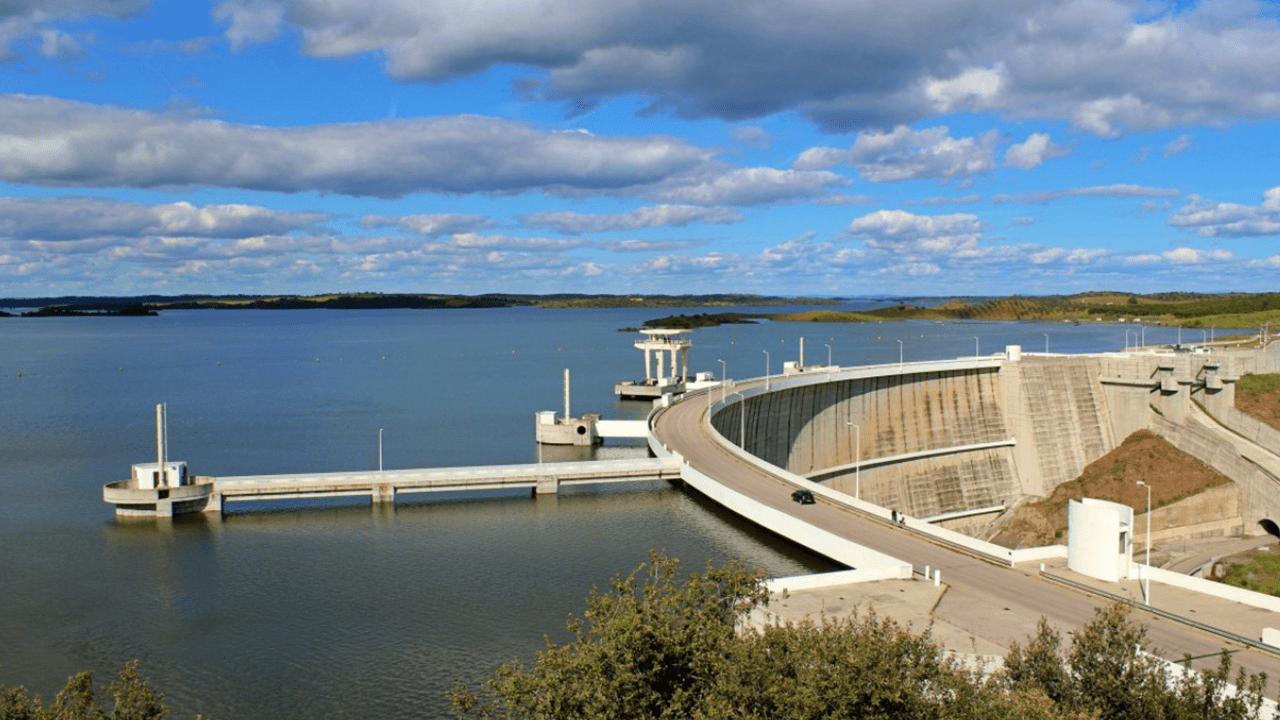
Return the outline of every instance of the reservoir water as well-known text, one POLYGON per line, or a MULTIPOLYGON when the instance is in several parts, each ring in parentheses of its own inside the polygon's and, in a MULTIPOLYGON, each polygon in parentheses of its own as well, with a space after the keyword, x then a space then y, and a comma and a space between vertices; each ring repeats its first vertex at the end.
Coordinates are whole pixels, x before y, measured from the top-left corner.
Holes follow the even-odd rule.
MULTIPOLYGON (((444 693, 455 681, 477 682, 507 659, 529 660, 547 636, 563 641, 566 615, 581 611, 587 591, 644 561, 650 548, 664 549, 693 567, 738 557, 774 576, 834 569, 828 562, 730 517, 701 499, 669 485, 639 484, 532 499, 526 494, 418 499, 376 512, 365 502, 307 508, 233 505, 225 518, 182 517, 169 524, 119 523, 101 499, 101 484, 126 477, 131 463, 154 460, 154 404, 168 403, 170 459, 186 461, 194 474, 232 475, 376 468, 380 428, 385 468, 535 462, 534 411, 562 408, 562 369, 572 368, 574 413, 598 412, 611 419, 644 418, 646 405, 614 400, 612 383, 643 376, 642 354, 630 346, 637 334, 618 331, 671 311, 647 309, 561 310, 513 309, 442 311, 172 311, 153 318, 15 318, 0 321, 0 683, 21 684, 49 699, 71 673, 90 668, 104 685, 127 660, 140 659, 142 673, 167 695, 173 719, 243 720, 306 718, 433 718, 448 714, 444 693)), ((1057 323, 905 322, 861 325, 774 323, 723 326, 695 331, 691 368, 744 377, 780 372, 805 335, 807 362, 853 365, 989 354, 1018 343, 1030 351, 1081 352, 1123 348, 1125 326, 1057 323)), ((594 450, 547 448, 545 460, 645 455, 644 446, 617 444, 594 450)), ((1146 343, 1173 342, 1177 329, 1146 328, 1146 343)))

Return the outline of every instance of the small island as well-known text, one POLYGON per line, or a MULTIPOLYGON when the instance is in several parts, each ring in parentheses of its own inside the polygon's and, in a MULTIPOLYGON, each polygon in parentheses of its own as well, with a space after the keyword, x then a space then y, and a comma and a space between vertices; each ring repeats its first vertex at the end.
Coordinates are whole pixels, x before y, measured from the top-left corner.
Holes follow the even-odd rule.
MULTIPOLYGON (((22 317, 85 317, 89 316, 106 317, 135 317, 158 316, 158 312, 145 305, 138 303, 114 304, 100 303, 92 305, 54 305, 42 307, 36 310, 22 313, 22 317)), ((6 312, 5 316, 12 316, 6 312)))

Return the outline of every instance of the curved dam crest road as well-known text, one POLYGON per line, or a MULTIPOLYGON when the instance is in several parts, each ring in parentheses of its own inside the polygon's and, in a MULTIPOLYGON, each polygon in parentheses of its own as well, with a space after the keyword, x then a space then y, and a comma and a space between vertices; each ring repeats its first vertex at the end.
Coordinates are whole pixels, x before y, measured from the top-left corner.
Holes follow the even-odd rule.
MULTIPOLYGON (((703 391, 661 410, 654 419, 654 434, 668 449, 680 454, 689 465, 724 486, 779 511, 858 544, 915 565, 940 569, 943 582, 949 587, 931 616, 1008 649, 1011 642, 1022 644, 1034 634, 1041 616, 1061 632, 1075 631, 1095 616, 1095 609, 1107 604, 1104 600, 1052 584, 1022 570, 1000 566, 936 544, 915 533, 847 509, 819 501, 813 505, 799 505, 790 499, 795 486, 769 470, 743 461, 708 432, 704 421, 713 393, 703 391)), ((1216 667, 1220 650, 1232 650, 1234 664, 1255 673, 1265 671, 1269 678, 1280 678, 1280 657, 1233 643, 1219 637, 1158 616, 1136 613, 1136 618, 1147 626, 1150 643, 1169 659, 1209 656, 1192 664, 1201 668, 1216 667)))

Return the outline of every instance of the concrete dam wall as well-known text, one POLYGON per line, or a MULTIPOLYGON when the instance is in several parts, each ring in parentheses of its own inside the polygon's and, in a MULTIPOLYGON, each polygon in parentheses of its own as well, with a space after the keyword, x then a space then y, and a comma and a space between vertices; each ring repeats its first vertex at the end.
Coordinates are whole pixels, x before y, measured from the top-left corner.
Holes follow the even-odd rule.
POLYGON ((837 489, 918 517, 1009 502, 1022 494, 1008 446, 937 455, 929 454, 951 448, 998 443, 1011 438, 1005 418, 1005 396, 998 367, 935 372, 892 374, 819 383, 781 389, 731 404, 712 418, 718 431, 764 461, 823 482, 837 489), (907 456, 891 463, 883 459, 907 456))
POLYGON ((1231 384, 1240 371, 1274 364, 1275 352, 1217 358, 1167 354, 1066 356, 1022 355, 1016 351, 1003 361, 943 370, 913 371, 912 366, 885 366, 882 371, 855 377, 816 377, 732 402, 713 416, 712 424, 723 436, 763 460, 839 490, 916 517, 928 517, 1010 503, 1024 496, 1046 496, 1058 485, 1078 477, 1086 465, 1109 452, 1129 434, 1145 427, 1156 431, 1244 485, 1246 520, 1280 516, 1279 480, 1260 472, 1240 473, 1246 461, 1222 460, 1234 451, 1216 444, 1209 429, 1196 430, 1197 443, 1174 428, 1187 426, 1192 397, 1211 409, 1231 403, 1231 384))

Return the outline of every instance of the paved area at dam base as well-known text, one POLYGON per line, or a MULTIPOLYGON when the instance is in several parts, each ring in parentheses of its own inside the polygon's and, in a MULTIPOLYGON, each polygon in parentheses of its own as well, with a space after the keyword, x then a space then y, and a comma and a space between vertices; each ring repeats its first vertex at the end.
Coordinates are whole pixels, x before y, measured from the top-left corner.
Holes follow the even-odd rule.
MULTIPOLYGON (((1038 619, 1015 616, 985 602, 977 602, 951 590, 944 579, 939 586, 917 575, 913 580, 882 580, 773 594, 765 612, 770 621, 798 623, 874 612, 877 617, 890 619, 918 633, 928 629, 933 639, 946 650, 991 665, 1007 652, 1010 642, 1024 643, 1035 632, 1038 619)), ((1258 641, 1263 627, 1276 627, 1280 622, 1275 612, 1159 583, 1151 583, 1151 606, 1165 613, 1229 633, 1258 641)), ((1122 597, 1133 608, 1131 618, 1149 628, 1152 647, 1170 660, 1181 661, 1177 655, 1159 645, 1159 628, 1184 623, 1145 611, 1142 582, 1134 579, 1111 584, 1068 570, 1064 559, 1045 562, 1045 574, 1065 579, 1091 589, 1099 607, 1122 597)), ((1202 669, 1217 667, 1218 656, 1196 659, 1192 666, 1202 669)), ((1042 576, 1038 564, 1015 570, 1031 577, 1042 576)), ((1225 649, 1243 649, 1242 645, 1215 635, 1225 649)), ((1063 635, 1064 647, 1069 647, 1068 633, 1075 628, 1057 628, 1063 635)), ((1062 592, 1088 594, 1080 589, 1062 586, 1062 592)), ((1271 679, 1268 683, 1275 692, 1277 679, 1271 679)), ((1273 652, 1280 657, 1280 647, 1273 652)))

